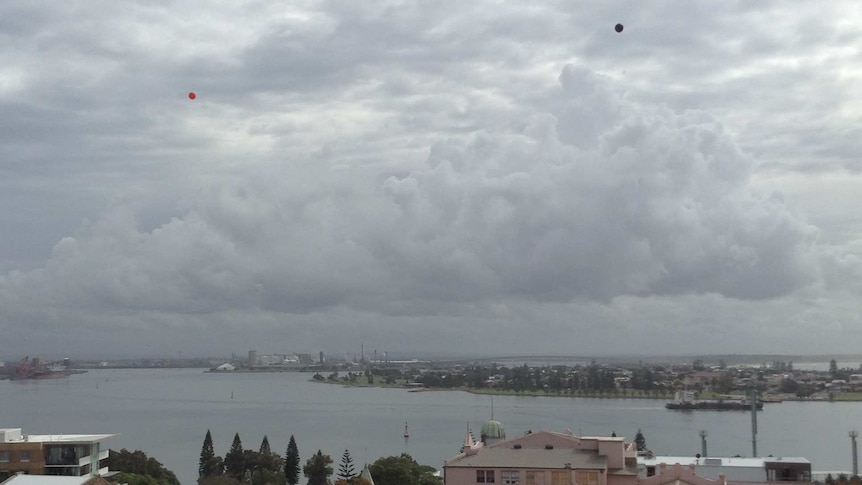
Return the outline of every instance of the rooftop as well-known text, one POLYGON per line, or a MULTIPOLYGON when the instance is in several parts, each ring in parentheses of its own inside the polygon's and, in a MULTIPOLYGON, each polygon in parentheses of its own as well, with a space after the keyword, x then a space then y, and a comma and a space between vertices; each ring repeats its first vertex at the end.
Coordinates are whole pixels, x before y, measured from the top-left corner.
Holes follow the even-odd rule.
POLYGON ((2 485, 83 485, 95 477, 90 476, 64 476, 42 475, 33 475, 19 474, 11 477, 2 483, 2 485))
POLYGON ((699 458, 691 456, 657 456, 649 458, 638 457, 638 463, 648 466, 653 466, 664 463, 670 465, 676 464, 685 465, 709 466, 763 468, 768 463, 798 463, 811 464, 808 459, 801 457, 758 457, 754 458, 736 457, 703 457, 699 458))
POLYGON ((599 456, 594 452, 560 448, 547 449, 537 448, 527 448, 485 447, 477 454, 455 458, 445 463, 447 467, 485 467, 490 468, 497 467, 562 469, 567 467, 575 469, 605 469, 607 460, 604 456, 599 456))
POLYGON ((44 442, 71 443, 93 443, 117 436, 117 434, 64 434, 42 435, 35 435, 31 434, 26 436, 25 440, 31 442, 44 442))
POLYGON ((32 442, 82 443, 93 443, 117 436, 117 434, 46 434, 42 435, 32 434, 27 435, 22 433, 20 428, 0 428, 0 442, 12 443, 19 442, 32 442))

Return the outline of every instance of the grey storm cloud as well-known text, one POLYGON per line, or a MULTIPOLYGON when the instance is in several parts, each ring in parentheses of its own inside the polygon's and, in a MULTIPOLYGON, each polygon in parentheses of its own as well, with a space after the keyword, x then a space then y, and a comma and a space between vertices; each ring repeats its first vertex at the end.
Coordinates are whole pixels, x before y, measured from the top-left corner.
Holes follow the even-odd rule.
POLYGON ((536 113, 518 134, 481 132, 464 140, 441 141, 433 147, 423 167, 376 184, 373 180, 317 173, 314 189, 276 177, 248 176, 231 186, 220 186, 195 199, 193 211, 150 230, 141 230, 133 212, 117 210, 57 243, 45 269, 22 278, 48 290, 51 300, 78 307, 157 310, 184 313, 207 312, 242 307, 300 313, 342 305, 366 308, 376 304, 385 310, 388 301, 432 301, 443 307, 450 301, 491 301, 507 298, 559 302, 579 298, 607 300, 622 295, 716 293, 737 299, 778 297, 813 281, 816 271, 812 249, 814 229, 790 213, 779 200, 754 193, 747 184, 752 164, 715 120, 703 112, 674 113, 666 109, 641 108, 627 101, 610 80, 578 67, 564 69, 556 101, 559 113, 536 113))

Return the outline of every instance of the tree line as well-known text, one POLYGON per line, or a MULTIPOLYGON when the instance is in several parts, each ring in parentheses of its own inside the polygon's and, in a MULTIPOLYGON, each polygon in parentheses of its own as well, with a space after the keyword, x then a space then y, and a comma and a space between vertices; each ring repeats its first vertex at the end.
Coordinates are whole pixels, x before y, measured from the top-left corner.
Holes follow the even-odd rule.
MULTIPOLYGON (((319 450, 302 466, 295 438, 291 436, 284 457, 272 452, 267 436, 264 436, 258 451, 245 450, 237 432, 230 449, 224 457, 215 456, 211 432, 207 430, 200 455, 198 485, 299 485, 300 472, 306 477, 308 485, 328 485, 333 474, 333 459, 319 450)), ((131 485, 180 485, 174 473, 167 469, 159 462, 139 450, 133 452, 123 449, 118 452, 111 450, 107 462, 108 468, 118 473, 110 478, 110 482, 131 485)), ((420 465, 409 454, 379 458, 367 468, 375 485, 442 485, 442 479, 436 475, 436 469, 430 466, 420 465)), ((362 476, 362 470, 358 471, 349 450, 344 450, 333 485, 370 485, 362 476)), ((634 440, 638 450, 646 450, 646 439, 639 428, 634 440)), ((844 485, 846 478, 840 475, 838 480, 826 481, 830 484, 844 485)), ((858 480, 847 485, 861 485, 858 480)))
POLYGON ((119 451, 109 450, 106 466, 117 474, 111 476, 110 481, 130 485, 181 485, 173 472, 167 469, 155 459, 147 456, 143 451, 137 450, 131 452, 124 448, 119 451))
MULTIPOLYGON (((306 477, 308 485, 371 485, 362 476, 362 470, 358 471, 349 450, 344 450, 334 483, 329 480, 335 472, 332 466, 333 459, 319 450, 302 465, 295 437, 291 435, 284 457, 271 451, 268 438, 264 436, 258 451, 244 449, 238 432, 234 437, 230 450, 222 457, 215 455, 211 433, 208 429, 200 453, 198 485, 297 485, 300 480, 300 472, 306 477)), ((380 458, 367 468, 376 485, 440 485, 443 481, 437 476, 435 467, 419 465, 410 455, 404 454, 397 457, 380 458)))
MULTIPOLYGON (((540 390, 556 393, 614 392, 619 390, 616 381, 619 371, 593 362, 586 367, 570 368, 566 366, 551 366, 529 367, 526 363, 521 366, 510 368, 493 364, 489 366, 476 365, 468 366, 459 371, 447 370, 427 372, 416 379, 427 388, 455 388, 464 387, 476 389, 494 388, 519 392, 530 392, 540 390)), ((662 390, 653 369, 643 366, 631 369, 631 374, 626 384, 626 388, 643 392, 658 392, 662 390)))

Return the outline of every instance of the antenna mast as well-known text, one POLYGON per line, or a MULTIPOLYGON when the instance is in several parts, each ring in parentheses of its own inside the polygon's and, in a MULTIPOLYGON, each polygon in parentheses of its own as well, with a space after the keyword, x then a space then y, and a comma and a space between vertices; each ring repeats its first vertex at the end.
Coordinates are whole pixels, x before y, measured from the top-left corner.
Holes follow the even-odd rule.
POLYGON ((852 455, 853 477, 858 477, 858 464, 857 445, 857 441, 856 439, 858 435, 857 431, 854 430, 849 432, 849 437, 851 438, 852 450, 852 455))
POLYGON ((751 394, 751 409, 752 431, 752 456, 757 458, 757 437, 756 439, 757 431, 757 393, 756 389, 752 389, 751 394))

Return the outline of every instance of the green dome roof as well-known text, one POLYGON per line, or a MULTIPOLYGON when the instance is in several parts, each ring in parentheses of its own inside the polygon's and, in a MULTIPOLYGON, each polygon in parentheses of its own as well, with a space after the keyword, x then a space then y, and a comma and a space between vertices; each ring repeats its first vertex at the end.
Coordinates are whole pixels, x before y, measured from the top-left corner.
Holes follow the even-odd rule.
POLYGON ((501 423, 497 421, 492 419, 483 424, 481 431, 482 438, 499 439, 505 438, 505 431, 501 423))

